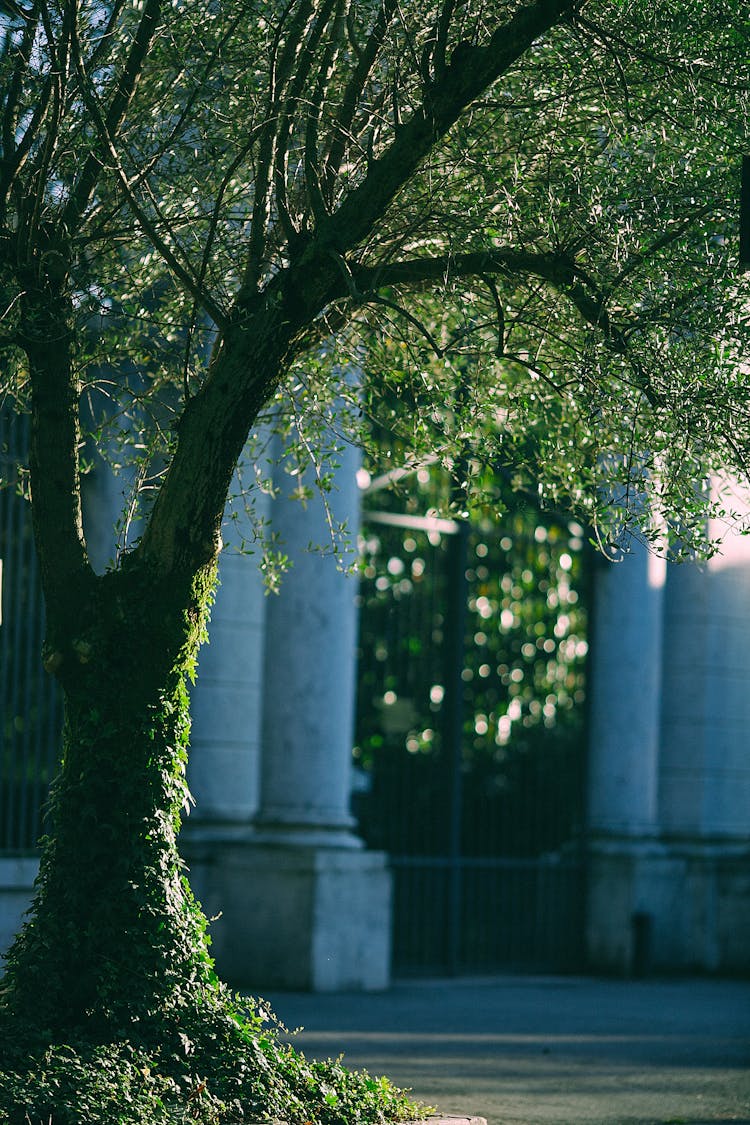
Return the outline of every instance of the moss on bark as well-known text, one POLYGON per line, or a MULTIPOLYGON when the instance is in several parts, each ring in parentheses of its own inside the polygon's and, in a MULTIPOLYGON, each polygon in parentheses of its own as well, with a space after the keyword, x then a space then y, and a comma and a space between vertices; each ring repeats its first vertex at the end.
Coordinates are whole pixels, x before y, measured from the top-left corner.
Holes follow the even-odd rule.
POLYGON ((206 568, 191 582, 156 582, 142 567, 133 565, 97 581, 87 605, 82 606, 79 627, 57 654, 65 701, 63 760, 50 800, 49 822, 32 916, 9 953, 5 998, 15 1010, 49 1026, 107 1023, 125 1024, 159 1018, 190 992, 198 1002, 216 993, 216 980, 207 948, 205 920, 190 891, 177 850, 180 816, 189 799, 185 778, 189 725, 186 679, 193 669, 213 582, 213 568, 206 568))

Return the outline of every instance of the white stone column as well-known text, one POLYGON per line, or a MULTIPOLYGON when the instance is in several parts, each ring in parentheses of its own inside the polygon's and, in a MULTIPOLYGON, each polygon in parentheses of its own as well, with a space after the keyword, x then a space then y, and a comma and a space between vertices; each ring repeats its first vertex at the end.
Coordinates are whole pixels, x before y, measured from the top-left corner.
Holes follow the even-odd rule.
POLYGON ((660 821, 667 836, 725 840, 750 838, 750 752, 748 741, 750 717, 750 539, 733 534, 724 541, 721 553, 702 565, 687 563, 671 567, 667 586, 664 689, 660 775, 660 821))
MULTIPOLYGON (((614 672, 603 676, 599 663, 603 641, 599 635, 592 687, 595 722, 592 729, 590 822, 591 828, 587 938, 589 954, 595 966, 632 972, 653 969, 746 971, 749 961, 750 897, 747 890, 747 864, 750 857, 750 755, 746 736, 750 720, 750 652, 745 638, 750 617, 750 540, 729 534, 720 554, 705 564, 668 564, 662 600, 661 678, 650 679, 654 648, 644 635, 643 610, 656 605, 643 580, 622 585, 622 613, 629 618, 630 627, 613 613, 607 596, 603 606, 609 643, 617 649, 622 634, 627 641, 620 659, 630 652, 625 682, 630 684, 630 704, 613 694, 614 672), (647 683, 662 696, 658 712, 647 683), (658 743, 649 735, 658 713, 658 743), (624 745, 618 737, 616 727, 629 731, 624 745), (641 668, 632 657, 640 646, 641 668), (636 731, 640 750, 631 738, 636 731)), ((716 527, 708 531, 715 538, 727 529, 716 527)))
POLYGON ((642 836, 652 834, 657 828, 657 793, 662 652, 662 608, 666 563, 635 542, 631 550, 599 565, 595 583, 592 657, 589 688, 590 702, 588 821, 590 831, 597 835, 642 836))
POLYGON ((269 600, 264 669, 261 784, 260 807, 255 823, 258 834, 270 842, 283 840, 321 846, 360 847, 349 808, 350 801, 355 694, 357 617, 357 580, 340 569, 355 558, 360 501, 355 477, 360 455, 350 447, 344 453, 336 479, 336 491, 326 498, 336 523, 345 521, 355 540, 347 556, 339 562, 330 552, 329 533, 325 503, 313 484, 314 496, 305 503, 283 497, 295 481, 277 467, 277 481, 281 494, 273 509, 273 525, 293 566, 282 580, 280 593, 269 600), (311 544, 326 550, 309 550, 311 544))
POLYGON ((82 479, 82 502, 87 551, 92 566, 98 574, 104 573, 114 561, 117 544, 116 523, 122 516, 125 506, 124 485, 101 460, 92 471, 82 479))
POLYGON ((750 621, 750 540, 715 526, 709 533, 725 536, 720 553, 704 564, 687 563, 670 567, 666 596, 663 700, 659 792, 659 809, 664 841, 673 862, 676 893, 668 922, 674 936, 671 962, 679 967, 746 972, 750 962, 750 898, 747 875, 750 858, 750 649, 747 638, 750 621))
POLYGON ((235 479, 234 495, 227 506, 222 532, 224 545, 219 562, 219 579, 208 630, 209 639, 199 651, 197 682, 191 693, 192 722, 187 780, 196 803, 185 828, 193 841, 200 837, 246 835, 258 803, 258 784, 263 652, 266 602, 259 566, 260 548, 253 550, 253 516, 264 517, 268 507, 267 497, 254 492, 247 502, 254 506, 246 511, 242 480, 235 479))
MULTIPOLYGON (((252 540, 253 527, 241 495, 227 505, 222 533, 225 545, 219 559, 219 580, 208 630, 209 640, 199 651, 197 682, 191 692, 192 721, 187 780, 196 805, 184 820, 179 846, 188 866, 190 884, 212 925, 213 952, 219 973, 232 978, 232 966, 225 957, 226 940, 232 931, 232 918, 248 909, 246 889, 229 875, 229 858, 233 850, 246 846, 258 800, 263 649, 265 625, 265 602, 258 553, 242 553, 245 538, 252 540)), ((258 515, 264 516, 268 506, 266 497, 255 494, 253 499, 258 515)), ((236 477, 232 491, 241 494, 242 484, 236 477)))
POLYGON ((648 971, 653 951, 653 901, 662 872, 662 849, 657 839, 659 731, 665 562, 635 542, 631 550, 599 564, 595 582, 590 679, 590 721, 588 779, 588 826, 589 846, 586 942, 588 959, 594 968, 636 974, 648 971))

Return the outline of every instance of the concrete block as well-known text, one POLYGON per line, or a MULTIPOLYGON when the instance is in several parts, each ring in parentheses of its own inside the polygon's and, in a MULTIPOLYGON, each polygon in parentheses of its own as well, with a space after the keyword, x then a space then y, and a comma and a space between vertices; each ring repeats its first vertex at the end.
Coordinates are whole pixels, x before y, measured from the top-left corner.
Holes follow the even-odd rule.
POLYGON ((235 987, 260 991, 276 989, 323 991, 384 989, 389 985, 391 916, 391 879, 384 854, 349 848, 257 844, 249 842, 214 845, 191 856, 189 840, 186 849, 192 887, 209 916, 220 915, 211 927, 212 949, 220 975, 235 987))
POLYGON ((698 837, 684 838, 644 843, 623 840, 595 841, 589 856, 589 890, 586 927, 587 950, 592 968, 626 975, 641 972, 747 972, 750 967, 750 870, 748 845, 714 842, 708 845, 698 837))
POLYGON ((33 884, 37 874, 39 865, 37 857, 18 857, 6 856, 0 858, 0 957, 8 950, 21 926, 26 912, 30 905, 33 892, 33 884))

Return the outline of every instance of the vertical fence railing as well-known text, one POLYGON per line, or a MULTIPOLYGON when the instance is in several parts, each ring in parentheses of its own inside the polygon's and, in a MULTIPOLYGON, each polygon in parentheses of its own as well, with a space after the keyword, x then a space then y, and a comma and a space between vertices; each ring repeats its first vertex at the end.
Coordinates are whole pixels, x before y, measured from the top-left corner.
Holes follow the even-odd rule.
POLYGON ((61 706, 55 682, 42 670, 41 651, 44 633, 44 610, 31 526, 30 505, 22 494, 19 468, 25 462, 28 445, 28 417, 0 409, 0 557, 2 561, 2 616, 0 626, 0 851, 7 853, 33 852, 43 829, 43 810, 59 753, 61 706))
POLYGON ((445 641, 446 666, 444 676, 446 689, 444 725, 448 773, 447 782, 449 798, 447 851, 449 860, 448 874, 446 932, 447 938, 447 970, 452 975, 459 971, 462 954, 461 947, 463 881, 462 858, 463 815, 463 765, 464 683, 462 677, 467 625, 468 586, 466 575, 468 560, 469 526, 467 520, 460 520, 448 540, 447 559, 447 595, 445 641))

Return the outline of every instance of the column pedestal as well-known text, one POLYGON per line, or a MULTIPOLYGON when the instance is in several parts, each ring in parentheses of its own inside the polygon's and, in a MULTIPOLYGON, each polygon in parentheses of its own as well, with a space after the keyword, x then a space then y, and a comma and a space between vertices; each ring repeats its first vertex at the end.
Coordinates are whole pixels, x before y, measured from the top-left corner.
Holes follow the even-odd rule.
POLYGON ((633 976, 644 976, 650 973, 747 973, 750 967, 750 845, 688 841, 648 842, 614 839, 593 841, 590 850, 587 950, 592 968, 633 976))
POLYGON ((388 987, 390 970, 390 932, 391 878, 385 854, 362 850, 295 845, 272 846, 249 839, 242 844, 212 844, 203 857, 194 843, 192 865, 210 890, 201 901, 209 916, 222 912, 211 927, 214 954, 221 974, 236 987, 258 990, 282 989, 314 991, 377 990, 388 987))

